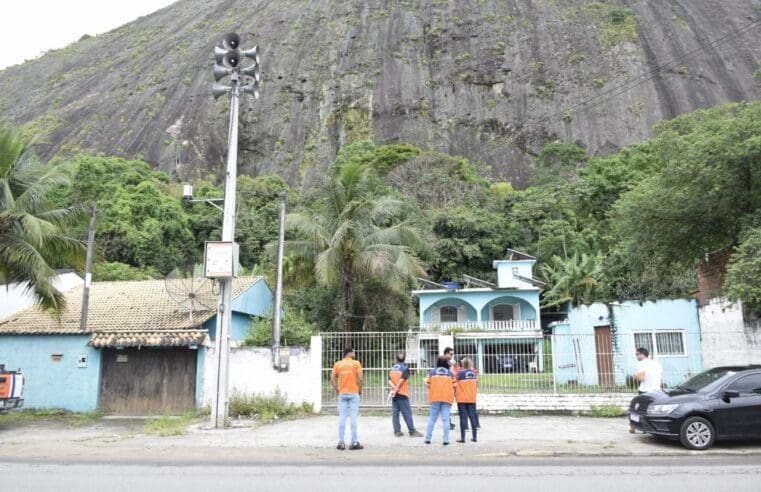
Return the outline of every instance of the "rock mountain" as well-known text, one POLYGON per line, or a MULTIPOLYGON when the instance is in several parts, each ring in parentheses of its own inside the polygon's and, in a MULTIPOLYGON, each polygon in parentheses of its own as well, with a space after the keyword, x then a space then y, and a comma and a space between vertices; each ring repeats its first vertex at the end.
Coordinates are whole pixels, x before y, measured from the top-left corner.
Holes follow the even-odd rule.
POLYGON ((605 154, 647 137, 654 123, 695 109, 758 96, 758 72, 761 59, 761 0, 389 0, 183 0, 103 35, 91 37, 0 72, 0 118, 22 126, 30 134, 41 134, 39 151, 46 157, 90 151, 144 159, 180 180, 220 173, 224 155, 229 102, 210 97, 213 46, 224 33, 237 30, 244 39, 244 48, 258 43, 262 52, 263 95, 257 102, 246 97, 241 106, 241 172, 253 175, 277 173, 299 188, 314 183, 342 145, 368 136, 378 143, 404 142, 465 157, 482 164, 491 177, 521 185, 531 173, 532 157, 548 142, 560 140, 579 144, 593 154, 605 154))

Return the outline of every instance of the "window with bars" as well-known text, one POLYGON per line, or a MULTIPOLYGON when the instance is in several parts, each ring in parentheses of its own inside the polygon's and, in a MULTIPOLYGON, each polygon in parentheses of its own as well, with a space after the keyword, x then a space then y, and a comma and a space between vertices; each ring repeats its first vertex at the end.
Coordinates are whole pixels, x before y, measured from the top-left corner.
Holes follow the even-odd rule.
POLYGON ((458 309, 453 306, 442 306, 440 309, 440 322, 458 322, 458 309))
POLYGON ((505 304, 501 304, 493 307, 493 316, 495 321, 507 321, 515 319, 514 310, 514 306, 505 304))
POLYGON ((646 348, 649 352, 651 356, 680 356, 685 354, 683 333, 678 331, 672 331, 670 332, 664 331, 662 332, 634 332, 634 338, 635 348, 646 348))

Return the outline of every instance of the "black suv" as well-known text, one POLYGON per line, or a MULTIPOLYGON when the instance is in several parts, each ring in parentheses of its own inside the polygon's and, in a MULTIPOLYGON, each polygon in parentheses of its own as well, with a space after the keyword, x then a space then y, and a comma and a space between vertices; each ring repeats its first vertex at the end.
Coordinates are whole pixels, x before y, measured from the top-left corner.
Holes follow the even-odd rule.
POLYGON ((678 386, 661 391, 650 392, 635 397, 630 404, 630 424, 647 434, 680 440, 685 447, 695 450, 705 450, 712 446, 716 439, 761 439, 761 366, 716 367, 700 373, 678 386))

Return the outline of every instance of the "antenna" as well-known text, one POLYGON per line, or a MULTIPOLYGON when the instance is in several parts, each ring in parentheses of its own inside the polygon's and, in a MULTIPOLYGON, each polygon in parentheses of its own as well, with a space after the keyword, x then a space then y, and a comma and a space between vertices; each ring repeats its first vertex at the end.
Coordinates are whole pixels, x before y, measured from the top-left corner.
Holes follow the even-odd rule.
POLYGON ((217 297, 213 291, 213 281, 202 276, 202 265, 193 265, 173 269, 167 276, 165 280, 165 288, 170 298, 176 303, 189 312, 189 316, 190 324, 193 325, 193 315, 194 311, 208 311, 216 309, 217 297))

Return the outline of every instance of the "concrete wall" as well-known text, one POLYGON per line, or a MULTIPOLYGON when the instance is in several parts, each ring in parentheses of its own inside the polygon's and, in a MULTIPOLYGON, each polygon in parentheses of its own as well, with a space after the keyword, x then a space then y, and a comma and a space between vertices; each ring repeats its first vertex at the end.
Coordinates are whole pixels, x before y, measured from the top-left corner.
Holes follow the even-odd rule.
POLYGON ((517 260, 511 261, 502 260, 493 262, 497 271, 498 286, 501 288, 519 288, 527 286, 525 282, 514 277, 513 268, 517 268, 517 275, 526 278, 533 278, 533 267, 536 260, 517 260))
MULTIPOLYGON (((272 351, 268 348, 239 347, 230 350, 229 384, 230 392, 236 391, 242 394, 250 394, 272 395, 277 388, 287 397, 288 401, 297 404, 308 402, 319 405, 320 383, 320 370, 314 371, 310 351, 305 348, 291 348, 290 366, 288 372, 277 372, 272 367, 272 351), (317 378, 313 377, 316 372, 317 378)), ((205 361, 203 365, 204 371, 203 384, 202 405, 209 405, 213 388, 215 347, 204 350, 205 361)))
POLYGON ((25 408, 61 408, 71 411, 84 412, 96 410, 98 403, 100 372, 100 352, 87 346, 90 336, 68 335, 46 335, 44 336, 0 336, 0 363, 5 364, 8 369, 21 369, 25 378, 25 388, 24 392, 25 408), (77 367, 80 356, 87 356, 87 367, 77 367), (57 362, 51 357, 55 354, 63 355, 57 362))
POLYGON ((715 298, 705 305, 700 307, 699 314, 702 336, 702 355, 703 365, 707 368, 725 365, 761 364, 761 323, 757 320, 744 320, 742 303, 731 303, 722 299, 715 298))

